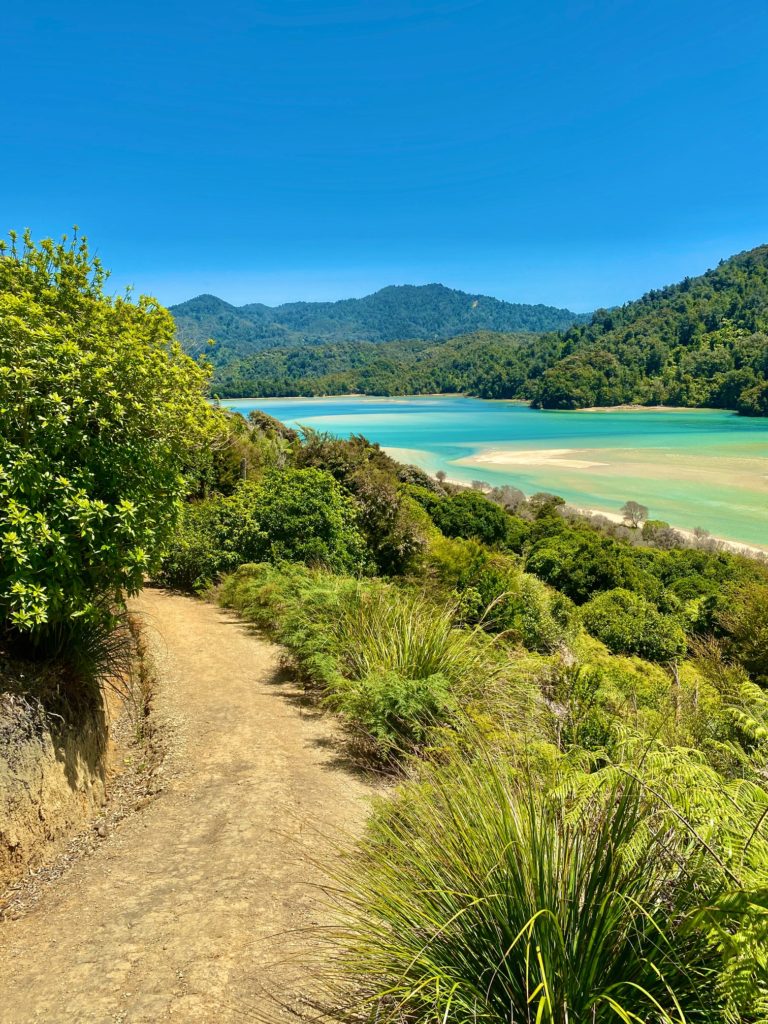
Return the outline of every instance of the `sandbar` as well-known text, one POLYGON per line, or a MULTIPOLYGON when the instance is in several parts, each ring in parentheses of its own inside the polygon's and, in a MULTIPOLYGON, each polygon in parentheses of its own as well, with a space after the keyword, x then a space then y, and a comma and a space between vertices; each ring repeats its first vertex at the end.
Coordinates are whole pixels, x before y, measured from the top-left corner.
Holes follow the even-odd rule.
POLYGON ((457 465, 467 465, 472 466, 489 465, 507 468, 526 466, 546 466, 555 465, 562 468, 573 469, 587 469, 609 465, 607 463, 593 459, 573 458, 569 456, 584 450, 569 448, 555 448, 553 449, 517 450, 503 449, 491 449, 479 452, 474 455, 455 460, 457 465))

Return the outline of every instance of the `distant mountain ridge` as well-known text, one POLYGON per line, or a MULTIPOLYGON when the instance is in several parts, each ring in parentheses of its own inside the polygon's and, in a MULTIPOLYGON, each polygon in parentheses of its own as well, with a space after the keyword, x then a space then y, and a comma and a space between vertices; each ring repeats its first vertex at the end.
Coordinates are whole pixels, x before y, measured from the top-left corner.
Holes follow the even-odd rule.
POLYGON ((763 245, 736 255, 696 277, 652 291, 618 308, 597 310, 588 322, 559 332, 531 333, 478 330, 440 341, 410 339, 375 343, 360 341, 265 349, 217 368, 213 389, 223 396, 323 395, 356 392, 375 395, 464 392, 486 398, 522 398, 545 408, 566 409, 625 404, 723 408, 754 416, 768 416, 768 246, 763 245))
POLYGON ((212 338, 216 343, 208 352, 208 357, 218 366, 268 349, 345 342, 364 341, 377 343, 406 339, 441 341, 458 335, 487 330, 506 333, 560 330, 589 321, 589 315, 540 304, 513 303, 480 294, 471 294, 438 284, 388 286, 368 296, 331 302, 291 302, 272 307, 257 302, 236 307, 213 295, 201 295, 171 307, 182 343, 192 349, 212 338))

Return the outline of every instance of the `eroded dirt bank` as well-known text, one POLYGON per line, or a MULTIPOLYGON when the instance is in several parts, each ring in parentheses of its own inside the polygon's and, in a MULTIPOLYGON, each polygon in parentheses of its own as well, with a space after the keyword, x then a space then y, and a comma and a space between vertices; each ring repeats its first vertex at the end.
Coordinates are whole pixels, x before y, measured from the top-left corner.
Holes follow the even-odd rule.
POLYGON ((59 715, 48 714, 40 703, 32 697, 5 693, 0 695, 0 749, 4 752, 0 764, 0 891, 29 868, 41 863, 71 832, 96 814, 106 800, 107 723, 101 703, 79 709, 67 720, 59 715))
POLYGON ((323 921, 320 860, 329 855, 333 843, 361 828, 372 787, 347 769, 332 721, 305 708, 300 692, 279 674, 278 649, 254 636, 232 616, 192 599, 148 590, 137 604, 155 638, 155 658, 160 687, 154 704, 168 743, 161 796, 112 832, 90 858, 78 862, 26 917, 0 925, 0 1004, 4 1024, 35 1022, 229 1022, 295 1015, 312 992, 307 965, 310 943, 306 929, 323 921))

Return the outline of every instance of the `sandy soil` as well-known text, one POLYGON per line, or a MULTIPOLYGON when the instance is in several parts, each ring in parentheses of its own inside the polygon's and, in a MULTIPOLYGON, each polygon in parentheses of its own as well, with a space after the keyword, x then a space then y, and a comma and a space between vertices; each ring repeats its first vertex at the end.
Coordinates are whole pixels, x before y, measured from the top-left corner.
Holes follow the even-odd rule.
POLYGON ((349 770, 333 722, 308 708, 300 691, 279 673, 279 650, 251 634, 244 625, 209 604, 150 590, 137 603, 153 631, 161 686, 155 703, 168 740, 161 796, 113 830, 90 857, 77 862, 26 916, 0 925, 0 1018, 4 1024, 120 1024, 238 1022, 265 1018, 296 1019, 313 995, 307 964, 311 963, 314 925, 325 923, 320 863, 362 826, 372 785, 349 770))

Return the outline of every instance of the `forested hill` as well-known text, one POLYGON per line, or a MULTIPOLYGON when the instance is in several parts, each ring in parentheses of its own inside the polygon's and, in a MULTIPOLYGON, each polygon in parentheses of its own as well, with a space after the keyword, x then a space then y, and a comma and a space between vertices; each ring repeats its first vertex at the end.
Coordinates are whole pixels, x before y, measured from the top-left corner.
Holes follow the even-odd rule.
POLYGON ((732 257, 698 277, 684 279, 681 283, 653 291, 623 307, 597 311, 588 325, 572 327, 562 335, 559 357, 538 379, 530 379, 526 386, 529 395, 546 408, 571 408, 627 402, 730 408, 757 415, 768 413, 768 245, 732 257))
POLYGON ((751 415, 768 415, 768 245, 733 257, 700 276, 649 293, 623 307, 596 312, 589 323, 541 335, 475 331, 437 344, 426 339, 375 344, 355 342, 264 351, 219 369, 214 388, 222 395, 304 395, 355 392, 378 395, 435 392, 463 392, 489 398, 525 398, 542 407, 567 409, 628 403, 727 408, 751 415))
POLYGON ((235 307, 212 295, 202 295, 171 308, 180 337, 187 347, 194 349, 212 338, 216 343, 209 351, 209 358, 217 365, 275 347, 356 341, 383 342, 406 338, 435 341, 479 330, 510 332, 559 330, 587 320, 588 316, 549 306, 512 303, 482 295, 473 295, 436 284, 420 286, 390 286, 364 298, 327 302, 298 302, 272 307, 256 303, 235 307))

